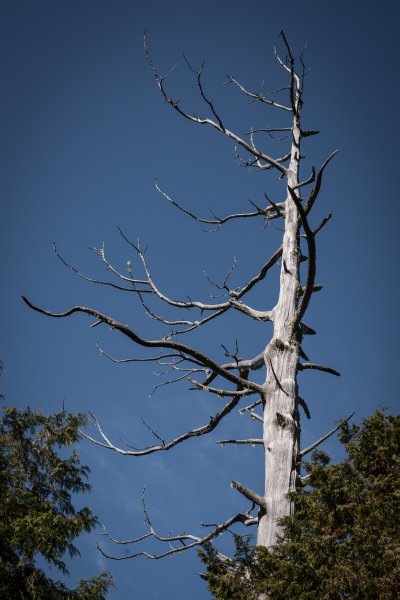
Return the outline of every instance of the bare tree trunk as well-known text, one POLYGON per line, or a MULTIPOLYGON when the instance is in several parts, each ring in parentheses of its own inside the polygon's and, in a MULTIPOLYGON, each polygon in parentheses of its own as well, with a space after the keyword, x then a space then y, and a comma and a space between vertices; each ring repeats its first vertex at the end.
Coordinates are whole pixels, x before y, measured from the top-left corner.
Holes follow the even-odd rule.
POLYGON ((300 285, 300 276, 299 267, 301 256, 298 210, 288 188, 297 189, 299 180, 300 146, 301 134, 299 116, 301 105, 301 92, 297 78, 297 87, 293 101, 294 117, 292 133, 291 157, 287 175, 287 194, 285 210, 285 225, 280 277, 280 288, 278 301, 273 311, 273 336, 265 350, 264 356, 267 372, 264 400, 264 415, 263 436, 265 452, 265 507, 260 512, 257 534, 257 544, 269 547, 275 544, 280 531, 278 520, 293 513, 293 504, 287 494, 295 489, 297 476, 296 464, 298 459, 300 430, 299 415, 297 407, 297 378, 300 344, 299 324, 295 324, 300 285))

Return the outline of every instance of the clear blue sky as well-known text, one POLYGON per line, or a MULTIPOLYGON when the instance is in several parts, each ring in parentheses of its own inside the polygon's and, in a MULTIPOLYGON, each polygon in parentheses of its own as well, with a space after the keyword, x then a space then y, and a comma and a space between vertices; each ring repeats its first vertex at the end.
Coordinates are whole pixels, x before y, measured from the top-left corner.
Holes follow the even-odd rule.
MULTIPOLYGON (((103 242, 114 263, 123 270, 132 254, 116 232, 119 224, 130 237, 150 243, 148 258, 161 287, 171 295, 207 299, 210 290, 203 271, 220 280, 236 255, 239 263, 233 280, 239 285, 272 253, 279 233, 270 226, 264 230, 259 223, 229 224, 220 233, 205 233, 201 226, 176 213, 154 190, 153 178, 185 205, 206 216, 209 205, 219 214, 248 209, 247 199, 261 200, 264 190, 281 199, 273 178, 238 167, 231 145, 216 133, 183 121, 161 101, 144 56, 141 33, 147 26, 154 59, 163 73, 179 61, 181 69, 168 81, 172 95, 199 112, 189 72, 182 59, 183 50, 195 64, 206 58, 205 83, 230 128, 239 132, 277 122, 273 112, 259 110, 223 83, 230 72, 254 90, 262 79, 268 89, 283 81, 271 52, 282 28, 296 51, 308 44, 305 60, 312 69, 306 80, 304 117, 305 127, 321 129, 321 136, 306 140, 307 165, 319 165, 334 148, 341 149, 326 175, 314 223, 332 209, 334 217, 318 238, 318 281, 326 286, 313 300, 306 322, 319 332, 304 347, 311 359, 341 370, 341 379, 309 372, 300 375, 301 394, 310 404, 313 420, 303 424, 304 445, 320 435, 338 419, 356 410, 358 421, 381 404, 398 411, 397 359, 398 325, 399 205, 396 166, 398 126, 398 11, 396 2, 253 1, 186 2, 80 1, 2 1, 0 10, 1 80, 1 247, 2 265, 1 356, 6 368, 1 384, 7 403, 55 411, 64 402, 69 411, 94 411, 113 440, 121 444, 145 445, 153 441, 139 419, 141 415, 166 439, 205 422, 220 402, 171 385, 148 398, 154 384, 153 367, 114 365, 96 353, 96 341, 117 358, 138 354, 135 348, 105 328, 89 329, 90 322, 85 316, 55 322, 30 311, 19 298, 25 293, 33 302, 58 312, 76 304, 91 305, 131 325, 148 337, 161 335, 159 325, 145 318, 136 298, 84 283, 63 267, 51 249, 54 240, 66 259, 90 275, 107 276, 85 244, 97 247, 103 242)), ((115 537, 131 537, 145 532, 139 499, 143 485, 148 484, 148 508, 160 532, 201 532, 200 521, 219 521, 244 508, 242 498, 228 486, 233 478, 262 491, 262 460, 260 448, 217 447, 215 441, 227 436, 259 435, 255 422, 234 416, 209 437, 188 443, 167 453, 138 459, 118 457, 82 442, 81 459, 92 467, 93 495, 78 501, 89 503, 115 537)), ((110 567, 118 580, 110 599, 173 600, 203 600, 210 597, 197 573, 202 569, 194 552, 157 563, 140 559, 119 563, 103 561, 95 549, 96 537, 82 539, 82 558, 71 563, 72 581, 110 567)), ((189 342, 221 358, 221 342, 231 347, 238 336, 244 356, 256 355, 266 343, 271 329, 236 316, 197 333, 189 342)), ((257 308, 270 308, 275 297, 277 269, 252 299, 257 308)), ((334 441, 326 447, 336 453, 334 441)))

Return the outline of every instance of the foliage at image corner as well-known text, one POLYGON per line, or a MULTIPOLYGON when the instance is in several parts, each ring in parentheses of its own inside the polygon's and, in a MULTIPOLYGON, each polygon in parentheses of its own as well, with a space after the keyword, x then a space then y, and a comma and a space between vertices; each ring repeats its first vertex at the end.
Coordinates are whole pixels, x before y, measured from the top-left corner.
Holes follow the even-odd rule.
POLYGON ((99 576, 80 581, 76 588, 70 589, 60 581, 54 581, 36 564, 39 557, 45 560, 47 565, 63 575, 69 575, 63 558, 66 552, 71 558, 80 554, 73 541, 83 532, 90 532, 98 522, 88 506, 76 511, 72 499, 72 493, 88 492, 91 487, 86 481, 90 469, 80 464, 79 456, 74 449, 67 458, 61 458, 57 452, 79 441, 79 430, 86 422, 86 416, 62 411, 46 416, 28 407, 22 410, 13 407, 3 408, 0 423, 0 596, 12 600, 33 599, 38 600, 67 599, 104 600, 113 582, 110 572, 103 572, 99 576))
POLYGON ((389 416, 379 409, 359 426, 343 424, 339 438, 346 452, 346 459, 338 464, 330 464, 329 456, 322 452, 314 452, 310 463, 303 465, 310 475, 307 486, 293 494, 296 507, 295 515, 283 519, 284 532, 279 544, 270 551, 263 547, 253 548, 249 537, 234 536, 236 551, 234 559, 228 562, 221 559, 213 546, 208 546, 199 553, 207 568, 207 573, 203 576, 207 581, 209 590, 217 600, 252 600, 267 599, 332 600, 342 598, 353 600, 393 600, 400 597, 400 416, 389 416))

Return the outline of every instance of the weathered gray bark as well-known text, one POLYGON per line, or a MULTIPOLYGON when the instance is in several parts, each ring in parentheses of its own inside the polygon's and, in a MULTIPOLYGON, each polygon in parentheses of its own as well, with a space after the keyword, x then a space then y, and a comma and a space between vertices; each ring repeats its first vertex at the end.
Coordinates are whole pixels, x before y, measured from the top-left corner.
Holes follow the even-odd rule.
MULTIPOLYGON (((278 302, 273 310, 273 336, 265 350, 264 357, 267 373, 264 397, 264 418, 263 433, 265 453, 265 509, 261 509, 257 533, 257 544, 269 547, 275 544, 280 531, 278 520, 291 514, 293 510, 293 504, 287 494, 295 489, 297 476, 297 461, 299 449, 300 425, 297 404, 298 391, 297 384, 297 375, 300 342, 299 325, 295 322, 300 288, 300 261, 301 253, 299 231, 300 220, 297 208, 288 189, 285 205, 285 224, 280 276, 280 286, 278 302)), ((299 181, 300 148, 301 134, 300 124, 301 92, 299 79, 295 76, 294 81, 295 86, 293 102, 294 117, 293 121, 291 154, 287 174, 287 184, 293 191, 297 188, 299 181)))

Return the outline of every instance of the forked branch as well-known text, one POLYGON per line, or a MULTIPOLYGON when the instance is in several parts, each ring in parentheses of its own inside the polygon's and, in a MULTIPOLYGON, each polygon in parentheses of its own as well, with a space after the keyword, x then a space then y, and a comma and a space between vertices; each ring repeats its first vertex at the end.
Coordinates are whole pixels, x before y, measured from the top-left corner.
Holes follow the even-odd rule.
MULTIPOLYGON (((80 430, 81 435, 95 444, 101 447, 118 453, 125 456, 142 456, 154 453, 160 451, 167 451, 179 444, 191 438, 202 436, 208 434, 216 428, 222 419, 232 411, 236 407, 242 396, 234 394, 231 400, 203 426, 193 429, 181 435, 167 443, 161 441, 157 444, 141 449, 127 449, 121 448, 112 443, 108 437, 104 432, 99 422, 94 414, 91 414, 100 435, 103 440, 102 442, 96 439, 80 430)), ((157 436, 158 440, 162 439, 157 436)))
MULTIPOLYGON (((160 300, 169 305, 177 308, 186 309, 194 308, 203 311, 222 311, 221 314, 233 306, 229 300, 221 303, 210 304, 192 300, 184 301, 177 300, 167 297, 157 286, 152 277, 143 251, 129 240, 119 227, 119 230, 123 238, 137 253, 141 261, 147 278, 147 282, 150 287, 150 291, 160 300)), ((269 259, 261 268, 258 274, 253 277, 244 285, 238 289, 228 291, 229 295, 237 301, 250 291, 254 286, 265 278, 268 272, 278 261, 282 254, 282 246, 280 246, 272 255, 269 259)))
POLYGON ((208 219, 200 217, 187 209, 176 201, 159 187, 158 182, 156 182, 155 186, 157 190, 166 200, 180 211, 187 215, 198 222, 210 225, 216 225, 218 228, 230 220, 250 218, 261 216, 269 220, 283 216, 284 203, 271 204, 262 209, 258 207, 253 212, 237 213, 230 214, 223 217, 219 217, 213 214, 214 218, 212 219, 208 219))
MULTIPOLYGON (((272 91, 272 92, 265 94, 262 92, 252 92, 248 90, 241 84, 231 75, 228 76, 227 84, 233 84, 245 95, 257 101, 261 102, 288 112, 292 112, 292 109, 273 100, 267 97, 275 93, 289 89, 288 87, 280 88, 272 91)), ((291 130, 290 128, 270 128, 260 131, 286 131, 291 130)))
POLYGON ((150 340, 143 338, 127 326, 98 311, 88 307, 76 306, 62 313, 54 313, 40 308, 32 304, 26 297, 22 297, 25 303, 32 309, 42 314, 55 318, 63 318, 68 317, 76 313, 82 313, 90 315, 102 322, 107 324, 113 329, 117 330, 137 344, 141 346, 153 348, 167 348, 181 352, 193 358, 205 367, 210 369, 230 381, 246 388, 251 389, 259 393, 263 393, 263 387, 253 382, 246 380, 223 368, 209 357, 198 350, 177 342, 164 339, 156 340, 150 340))
MULTIPOLYGON (((214 527, 211 531, 202 537, 184 533, 176 535, 161 536, 154 528, 151 521, 145 504, 144 497, 145 490, 143 490, 142 498, 142 502, 145 519, 145 523, 148 527, 148 532, 141 536, 135 538, 124 540, 118 540, 109 535, 105 527, 103 534, 108 539, 114 543, 120 545, 133 545, 144 540, 153 539, 163 543, 168 544, 169 549, 160 553, 152 553, 144 550, 131 553, 125 553, 120 556, 115 556, 107 554, 98 544, 97 547, 104 557, 114 560, 125 560, 136 557, 143 556, 149 559, 156 560, 200 546, 207 544, 236 523, 241 523, 247 526, 257 523, 249 512, 243 513, 237 513, 222 523, 213 525, 201 524, 205 527, 214 527)), ((226 555, 220 554, 220 558, 227 560, 226 555)))
MULTIPOLYGON (((257 149, 233 132, 224 127, 219 117, 215 120, 206 117, 201 118, 189 113, 182 109, 178 101, 173 100, 168 94, 165 87, 165 80, 172 71, 165 76, 160 76, 157 71, 155 66, 151 58, 147 43, 146 32, 144 38, 144 44, 145 52, 156 82, 165 101, 169 105, 178 113, 186 119, 197 124, 206 125, 210 126, 220 132, 243 148, 257 159, 263 161, 277 170, 283 175, 286 175, 287 169, 282 163, 257 149)), ((211 111, 215 117, 216 111, 212 102, 207 99, 201 94, 206 103, 211 107, 211 111)), ((201 80, 201 71, 199 71, 197 85, 201 80)))

